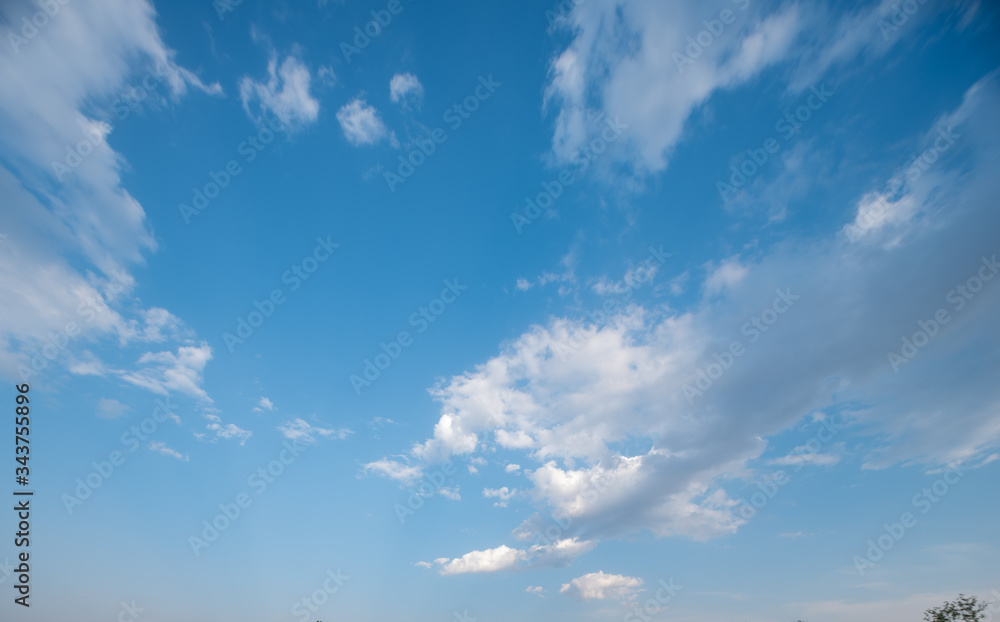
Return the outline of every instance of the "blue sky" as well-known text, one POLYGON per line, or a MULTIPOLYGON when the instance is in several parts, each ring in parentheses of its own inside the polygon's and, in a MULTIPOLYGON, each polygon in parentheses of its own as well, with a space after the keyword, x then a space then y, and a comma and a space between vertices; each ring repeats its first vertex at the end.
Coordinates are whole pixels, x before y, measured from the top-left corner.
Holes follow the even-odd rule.
MULTIPOLYGON (((487 3, 425 2, 4 2, 0 70, 0 235, 0 366, 12 411, 17 384, 30 383, 33 490, 32 607, 3 600, 4 618, 31 620, 483 620, 911 620, 960 592, 979 595, 1000 612, 996 487, 1000 458, 1000 289, 998 191, 1000 56, 996 8, 987 2, 612 1, 487 3)), ((17 550, 5 536, 0 559, 14 563, 17 550)), ((8 597, 15 579, 5 563, 0 573, 8 597)))

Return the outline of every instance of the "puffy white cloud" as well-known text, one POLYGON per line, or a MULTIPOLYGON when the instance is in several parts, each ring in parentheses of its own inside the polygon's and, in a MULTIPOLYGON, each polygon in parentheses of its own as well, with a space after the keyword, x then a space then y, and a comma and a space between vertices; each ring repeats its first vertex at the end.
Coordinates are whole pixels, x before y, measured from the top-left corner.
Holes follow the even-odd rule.
POLYGON ((401 74, 395 74, 390 81, 390 99, 395 103, 411 104, 419 105, 423 99, 424 89, 417 76, 411 73, 403 73, 401 74))
POLYGON ((355 146, 375 144, 388 136, 388 131, 374 107, 369 105, 362 98, 357 98, 346 104, 337 112, 336 117, 348 141, 355 146))
POLYGON ((245 75, 240 81, 240 97, 247 115, 255 121, 261 121, 265 114, 269 114, 292 126, 298 126, 313 122, 317 119, 320 107, 319 102, 310 94, 311 76, 309 69, 296 56, 288 56, 279 64, 276 56, 272 55, 268 63, 266 81, 259 82, 245 75))
POLYGON ((567 565, 581 555, 593 549, 597 543, 593 541, 581 541, 575 538, 568 538, 549 544, 535 545, 526 550, 513 548, 504 545, 491 549, 480 551, 472 551, 458 558, 440 558, 436 560, 441 575, 448 575, 470 573, 489 573, 503 571, 517 571, 533 567, 559 567, 567 565))
POLYGON ((496 548, 482 551, 472 551, 458 558, 450 560, 443 564, 439 571, 443 575, 470 573, 487 573, 513 569, 521 562, 525 561, 528 555, 525 551, 511 548, 504 545, 496 548))
POLYGON ((608 574, 600 571, 596 573, 590 573, 574 579, 561 587, 560 593, 567 594, 582 600, 605 599, 609 598, 620 599, 629 599, 634 598, 636 592, 643 584, 642 579, 622 575, 608 574))
POLYGON ((505 472, 510 473, 515 472, 520 470, 520 465, 516 464, 508 464, 505 468, 505 472))

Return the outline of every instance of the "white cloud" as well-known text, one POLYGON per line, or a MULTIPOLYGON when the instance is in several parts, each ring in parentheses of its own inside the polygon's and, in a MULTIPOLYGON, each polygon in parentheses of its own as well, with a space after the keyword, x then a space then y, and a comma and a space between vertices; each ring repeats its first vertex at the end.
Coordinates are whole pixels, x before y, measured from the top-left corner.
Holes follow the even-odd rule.
POLYGON ((544 588, 540 586, 528 586, 525 591, 530 594, 535 594, 541 597, 543 597, 544 588))
MULTIPOLYGON (((142 207, 123 185, 120 172, 128 163, 106 142, 113 127, 101 117, 127 89, 146 82, 148 103, 157 106, 173 104, 193 89, 215 95, 222 93, 218 84, 205 84, 195 73, 175 64, 176 53, 165 45, 157 28, 155 8, 147 1, 110 0, 102 3, 72 3, 64 6, 33 38, 16 46, 0 45, 0 82, 8 86, 0 95, 0 115, 7 130, 0 136, 0 190, 11 218, 5 219, 0 255, 0 308, 0 374, 19 378, 18 364, 31 371, 31 350, 43 348, 49 332, 65 332, 72 325, 76 334, 66 346, 70 357, 81 357, 80 343, 95 344, 116 337, 120 346, 135 341, 161 341, 179 336, 180 322, 163 309, 140 309, 129 296, 135 281, 128 271, 157 248, 142 207), (121 315, 126 304, 134 319, 121 315)), ((30 3, 1 3, 0 22, 18 24, 38 9, 30 3)), ((95 359, 73 363, 81 372, 102 374, 107 370, 95 359)), ((49 374, 56 362, 42 370, 49 374)))
POLYGON ((278 430, 287 438, 291 440, 296 440, 307 444, 314 443, 318 438, 335 439, 344 440, 353 432, 345 428, 339 429, 327 428, 320 426, 311 424, 300 418, 296 419, 286 422, 278 426, 278 430))
POLYGON ((130 410, 129 406, 114 399, 104 398, 98 399, 96 410, 98 417, 105 418, 117 418, 126 414, 130 410))
POLYGON ((737 257, 733 257, 724 261, 717 267, 710 265, 708 266, 710 273, 705 282, 704 287, 706 293, 714 294, 734 287, 744 280, 748 273, 749 268, 741 263, 737 257))
POLYGON ((139 359, 140 369, 121 373, 121 379, 156 393, 164 395, 171 391, 182 393, 208 402, 212 401, 201 386, 203 380, 202 373, 206 364, 212 357, 212 352, 207 343, 202 342, 199 346, 182 346, 178 348, 176 354, 168 351, 144 353, 139 359))
POLYGON ((840 455, 834 454, 812 453, 804 451, 803 447, 786 456, 779 458, 768 460, 768 464, 778 466, 829 466, 836 465, 840 460, 840 455))
POLYGON ((560 592, 582 600, 606 599, 610 598, 622 600, 634 598, 637 590, 643 585, 642 579, 620 575, 608 574, 600 571, 596 573, 590 573, 574 579, 561 587, 560 592))
POLYGON ((456 559, 440 558, 434 562, 440 566, 439 573, 445 575, 472 573, 489 573, 503 571, 516 571, 536 567, 564 567, 581 555, 593 549, 598 542, 592 541, 583 541, 576 538, 568 538, 544 545, 534 545, 526 550, 512 548, 505 545, 481 551, 472 551, 456 559))
MULTIPOLYGON (((413 458, 430 461, 500 449, 519 452, 538 466, 525 472, 533 487, 525 491, 542 510, 573 519, 574 532, 589 540, 649 531, 659 537, 679 535, 701 540, 734 533, 744 523, 725 487, 732 477, 745 477, 767 448, 767 438, 795 427, 811 412, 837 417, 867 469, 914 462, 934 466, 954 461, 979 464, 1000 447, 1000 390, 988 370, 1000 367, 1000 327, 990 320, 1000 305, 1000 277, 986 286, 958 312, 945 298, 951 289, 993 264, 1000 217, 992 202, 1000 182, 985 164, 1000 154, 1000 125, 991 111, 1000 106, 997 75, 990 75, 970 90, 961 106, 936 125, 952 125, 963 138, 949 153, 962 168, 944 159, 902 191, 918 207, 888 233, 895 242, 887 247, 878 236, 853 244, 841 234, 777 246, 746 260, 731 259, 709 273, 702 285, 713 292, 680 311, 664 306, 632 306, 600 326, 557 317, 504 344, 497 355, 431 389, 442 413, 431 437, 410 450, 413 458), (953 319, 896 374, 886 356, 943 306, 953 319), (737 338, 746 349, 701 395, 689 400, 684 391, 737 338), (746 331, 781 295, 799 297, 767 330, 746 331), (965 357, 971 347, 981 358, 972 366, 965 357), (567 355, 566 343, 583 344, 567 355)), ((840 453, 835 448, 775 460, 781 464, 835 464, 840 453)), ((537 525, 530 518, 514 534, 530 536, 537 525)))
POLYGON ((520 465, 516 464, 508 464, 505 468, 505 472, 510 473, 520 470, 520 465))
POLYGON ((261 122, 265 114, 269 114, 292 126, 302 125, 313 122, 317 119, 320 107, 319 103, 310 93, 311 76, 308 68, 296 57, 288 56, 278 65, 277 57, 272 55, 268 63, 268 76, 266 82, 258 82, 245 75, 240 81, 240 97, 247 115, 253 120, 261 122))
POLYGON ((884 0, 836 13, 825 4, 732 2, 720 0, 701 2, 662 2, 655 0, 580 2, 558 26, 572 37, 566 47, 551 60, 544 98, 545 109, 556 112, 552 151, 557 163, 571 163, 576 153, 604 130, 604 119, 617 119, 629 126, 624 137, 611 145, 606 156, 628 164, 639 174, 665 169, 676 145, 683 139, 689 117, 716 92, 744 87, 768 68, 782 65, 791 75, 789 90, 795 94, 821 81, 830 69, 860 59, 870 62, 919 29, 919 22, 933 19, 943 8, 924 4, 905 26, 905 31, 888 38, 881 36, 877 20, 891 13, 894 0, 884 0), (705 46, 691 49, 691 42, 705 29, 704 20, 717 18, 722 9, 730 9, 736 18, 705 46))
POLYGON ((518 493, 518 489, 509 489, 506 486, 498 489, 494 489, 484 488, 483 493, 484 498, 496 498, 499 500, 493 504, 496 507, 507 507, 509 500, 516 496, 518 493))
POLYGON ((336 117, 348 141, 355 146, 375 144, 388 136, 388 131, 374 107, 369 105, 362 98, 357 98, 345 105, 337 112, 336 117))
POLYGON ((150 442, 149 449, 157 452, 163 455, 169 456, 181 461, 188 462, 190 457, 166 446, 165 443, 158 441, 150 442))
POLYGON ((274 404, 269 398, 265 397, 261 397, 259 401, 257 406, 253 408, 253 412, 274 411, 274 404))
POLYGON ((207 408, 202 416, 209 422, 206 426, 207 433, 194 433, 195 437, 200 440, 208 439, 208 441, 214 443, 219 439, 238 439, 241 446, 252 436, 251 432, 231 423, 223 423, 218 410, 213 408, 207 408))
POLYGON ((419 106, 423 99, 424 89, 418 78, 413 73, 404 73, 402 74, 395 74, 390 81, 390 98, 394 103, 413 104, 419 106))
POLYGON ((515 549, 503 545, 497 548, 480 551, 472 551, 459 558, 450 560, 443 564, 439 571, 443 575, 470 573, 488 573, 513 569, 521 562, 525 561, 529 555, 524 551, 515 549))
POLYGON ((405 483, 409 483, 421 477, 423 473, 422 469, 418 466, 408 465, 401 462, 388 459, 381 459, 364 465, 364 469, 366 473, 371 472, 405 483))

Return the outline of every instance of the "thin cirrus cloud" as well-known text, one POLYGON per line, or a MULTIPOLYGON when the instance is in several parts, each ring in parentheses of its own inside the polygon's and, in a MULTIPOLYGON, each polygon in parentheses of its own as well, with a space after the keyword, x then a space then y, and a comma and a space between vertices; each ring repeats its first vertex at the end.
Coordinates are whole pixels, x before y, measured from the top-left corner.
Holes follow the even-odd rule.
MULTIPOLYGON (((917 328, 916 319, 933 317, 955 285, 995 264, 999 249, 992 234, 1000 225, 992 199, 1000 189, 986 164, 1000 155, 1000 125, 991 111, 1000 106, 1000 81, 995 71, 969 89, 960 105, 911 141, 916 151, 933 142, 946 127, 962 138, 930 171, 905 183, 900 198, 914 204, 905 217, 886 222, 853 243, 843 231, 799 243, 788 243, 753 257, 731 257, 701 283, 702 298, 686 311, 636 303, 599 327, 571 318, 554 318, 506 344, 496 356, 432 388, 442 411, 431 438, 414 445, 406 459, 418 465, 496 449, 518 453, 535 467, 523 469, 532 486, 526 491, 541 511, 572 518, 574 533, 588 542, 642 532, 704 540, 737 532, 745 522, 727 485, 764 464, 818 468, 839 464, 844 442, 850 439, 863 469, 880 469, 919 462, 929 469, 954 461, 981 467, 1000 444, 995 416, 1000 392, 990 371, 1000 366, 1000 329, 987 312, 1000 298, 1000 288, 984 289, 947 324, 948 347, 934 341, 897 373, 886 356, 917 328), (810 412, 837 419, 840 431, 833 445, 810 455, 767 456, 768 438, 799 425, 810 412), (736 336, 747 351, 703 393, 690 401, 684 391, 736 336), (740 331, 781 295, 797 297, 767 332, 740 331), (974 364, 962 354, 971 347, 978 353, 974 364), (648 450, 626 453, 640 439, 648 450), (582 344, 567 354, 565 343, 582 344), (981 163, 968 169, 960 162, 981 163)), ((518 569, 529 561, 529 551, 503 546, 448 561, 442 574, 518 569)), ((513 538, 530 542, 545 526, 539 514, 512 530, 513 538)), ((856 210, 868 210, 868 202, 859 197, 856 210)))
POLYGON ((345 428, 339 429, 329 428, 318 425, 314 425, 301 418, 296 418, 278 426, 278 430, 287 439, 304 443, 309 444, 315 443, 318 439, 333 439, 344 440, 353 433, 350 429, 345 428))
MULTIPOLYGON (((740 87, 772 67, 783 66, 791 75, 788 90, 793 95, 818 83, 831 68, 862 58, 868 61, 879 57, 901 40, 900 36, 883 36, 877 22, 892 11, 893 0, 884 0, 838 14, 825 4, 792 2, 775 6, 742 0, 699 3, 664 3, 653 0, 637 0, 630 2, 583 2, 554 24, 572 36, 566 46, 551 60, 544 108, 556 116, 551 151, 557 163, 572 162, 578 151, 603 130, 602 114, 630 125, 625 138, 609 148, 612 157, 640 174, 664 170, 675 147, 684 137, 685 125, 692 113, 716 91, 740 87), (718 18, 722 10, 729 10, 734 17, 704 46, 691 47, 691 41, 706 28, 704 21, 718 18)), ((909 19, 905 27, 914 30, 943 10, 972 11, 973 7, 949 8, 927 4, 909 19)))

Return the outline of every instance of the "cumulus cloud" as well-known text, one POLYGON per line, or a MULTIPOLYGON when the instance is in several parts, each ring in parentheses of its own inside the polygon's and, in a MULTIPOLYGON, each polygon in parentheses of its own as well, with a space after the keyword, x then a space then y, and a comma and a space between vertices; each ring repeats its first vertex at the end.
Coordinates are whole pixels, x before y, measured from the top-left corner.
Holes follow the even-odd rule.
MULTIPOLYGON (((810 414, 814 426, 823 417, 834 417, 865 469, 917 463, 931 468, 951 462, 982 463, 1000 447, 1000 389, 989 371, 1000 366, 1000 327, 992 319, 1000 306, 1000 268, 995 231, 1000 230, 1000 216, 992 202, 1000 187, 988 164, 1000 154, 1000 125, 992 111, 1000 105, 997 75, 991 74, 972 87, 957 110, 943 116, 927 134, 929 141, 938 126, 951 127, 963 138, 932 169, 907 181, 897 194, 916 205, 905 218, 855 241, 838 232, 801 242, 789 241, 757 253, 753 259, 728 260, 706 275, 700 296, 684 309, 633 304, 601 325, 557 316, 504 344, 496 356, 433 387, 441 414, 430 438, 413 446, 410 457, 425 462, 495 450, 517 452, 537 466, 524 470, 532 486, 524 492, 542 512, 572 520, 573 534, 587 542, 641 532, 703 540, 736 532, 743 523, 733 489, 759 466, 836 465, 841 448, 769 456, 768 438, 797 427, 810 414), (911 358, 899 357, 902 342, 943 307, 951 320, 911 358), (955 286, 979 275, 991 276, 971 299, 958 294, 955 286), (722 370, 717 355, 726 352, 737 339, 745 350, 722 370), (713 363, 721 368, 708 385, 698 380, 713 363)), ((513 569, 526 564, 529 550, 487 549, 513 569)), ((514 537, 529 540, 545 527, 533 517, 514 530, 514 537)))
POLYGON ((582 600, 605 599, 609 598, 622 600, 634 598, 637 590, 643 585, 642 579, 620 575, 608 574, 600 571, 596 573, 590 573, 574 579, 561 587, 560 592, 582 600))
POLYGON ((257 81, 246 75, 240 81, 240 97, 245 111, 250 118, 259 122, 267 115, 271 115, 292 126, 301 126, 315 121, 318 117, 320 105, 310 92, 311 75, 309 70, 302 61, 294 56, 288 56, 278 65, 277 55, 272 55, 268 63, 266 81, 257 81))
POLYGON ((390 99, 395 103, 402 103, 405 105, 419 105, 423 99, 424 89, 417 76, 411 73, 404 73, 400 74, 395 74, 390 81, 390 99))
POLYGON ((597 541, 583 541, 576 538, 568 538, 548 544, 532 546, 528 549, 519 549, 502 545, 492 549, 472 551, 458 558, 440 558, 434 561, 439 567, 439 574, 446 575, 473 573, 490 573, 504 571, 518 571, 535 567, 559 567, 566 566, 578 557, 596 547, 597 541))
POLYGON ((369 105, 362 98, 356 98, 342 107, 337 113, 336 117, 341 126, 346 139, 354 146, 369 145, 377 143, 388 136, 388 131, 374 107, 369 105))

